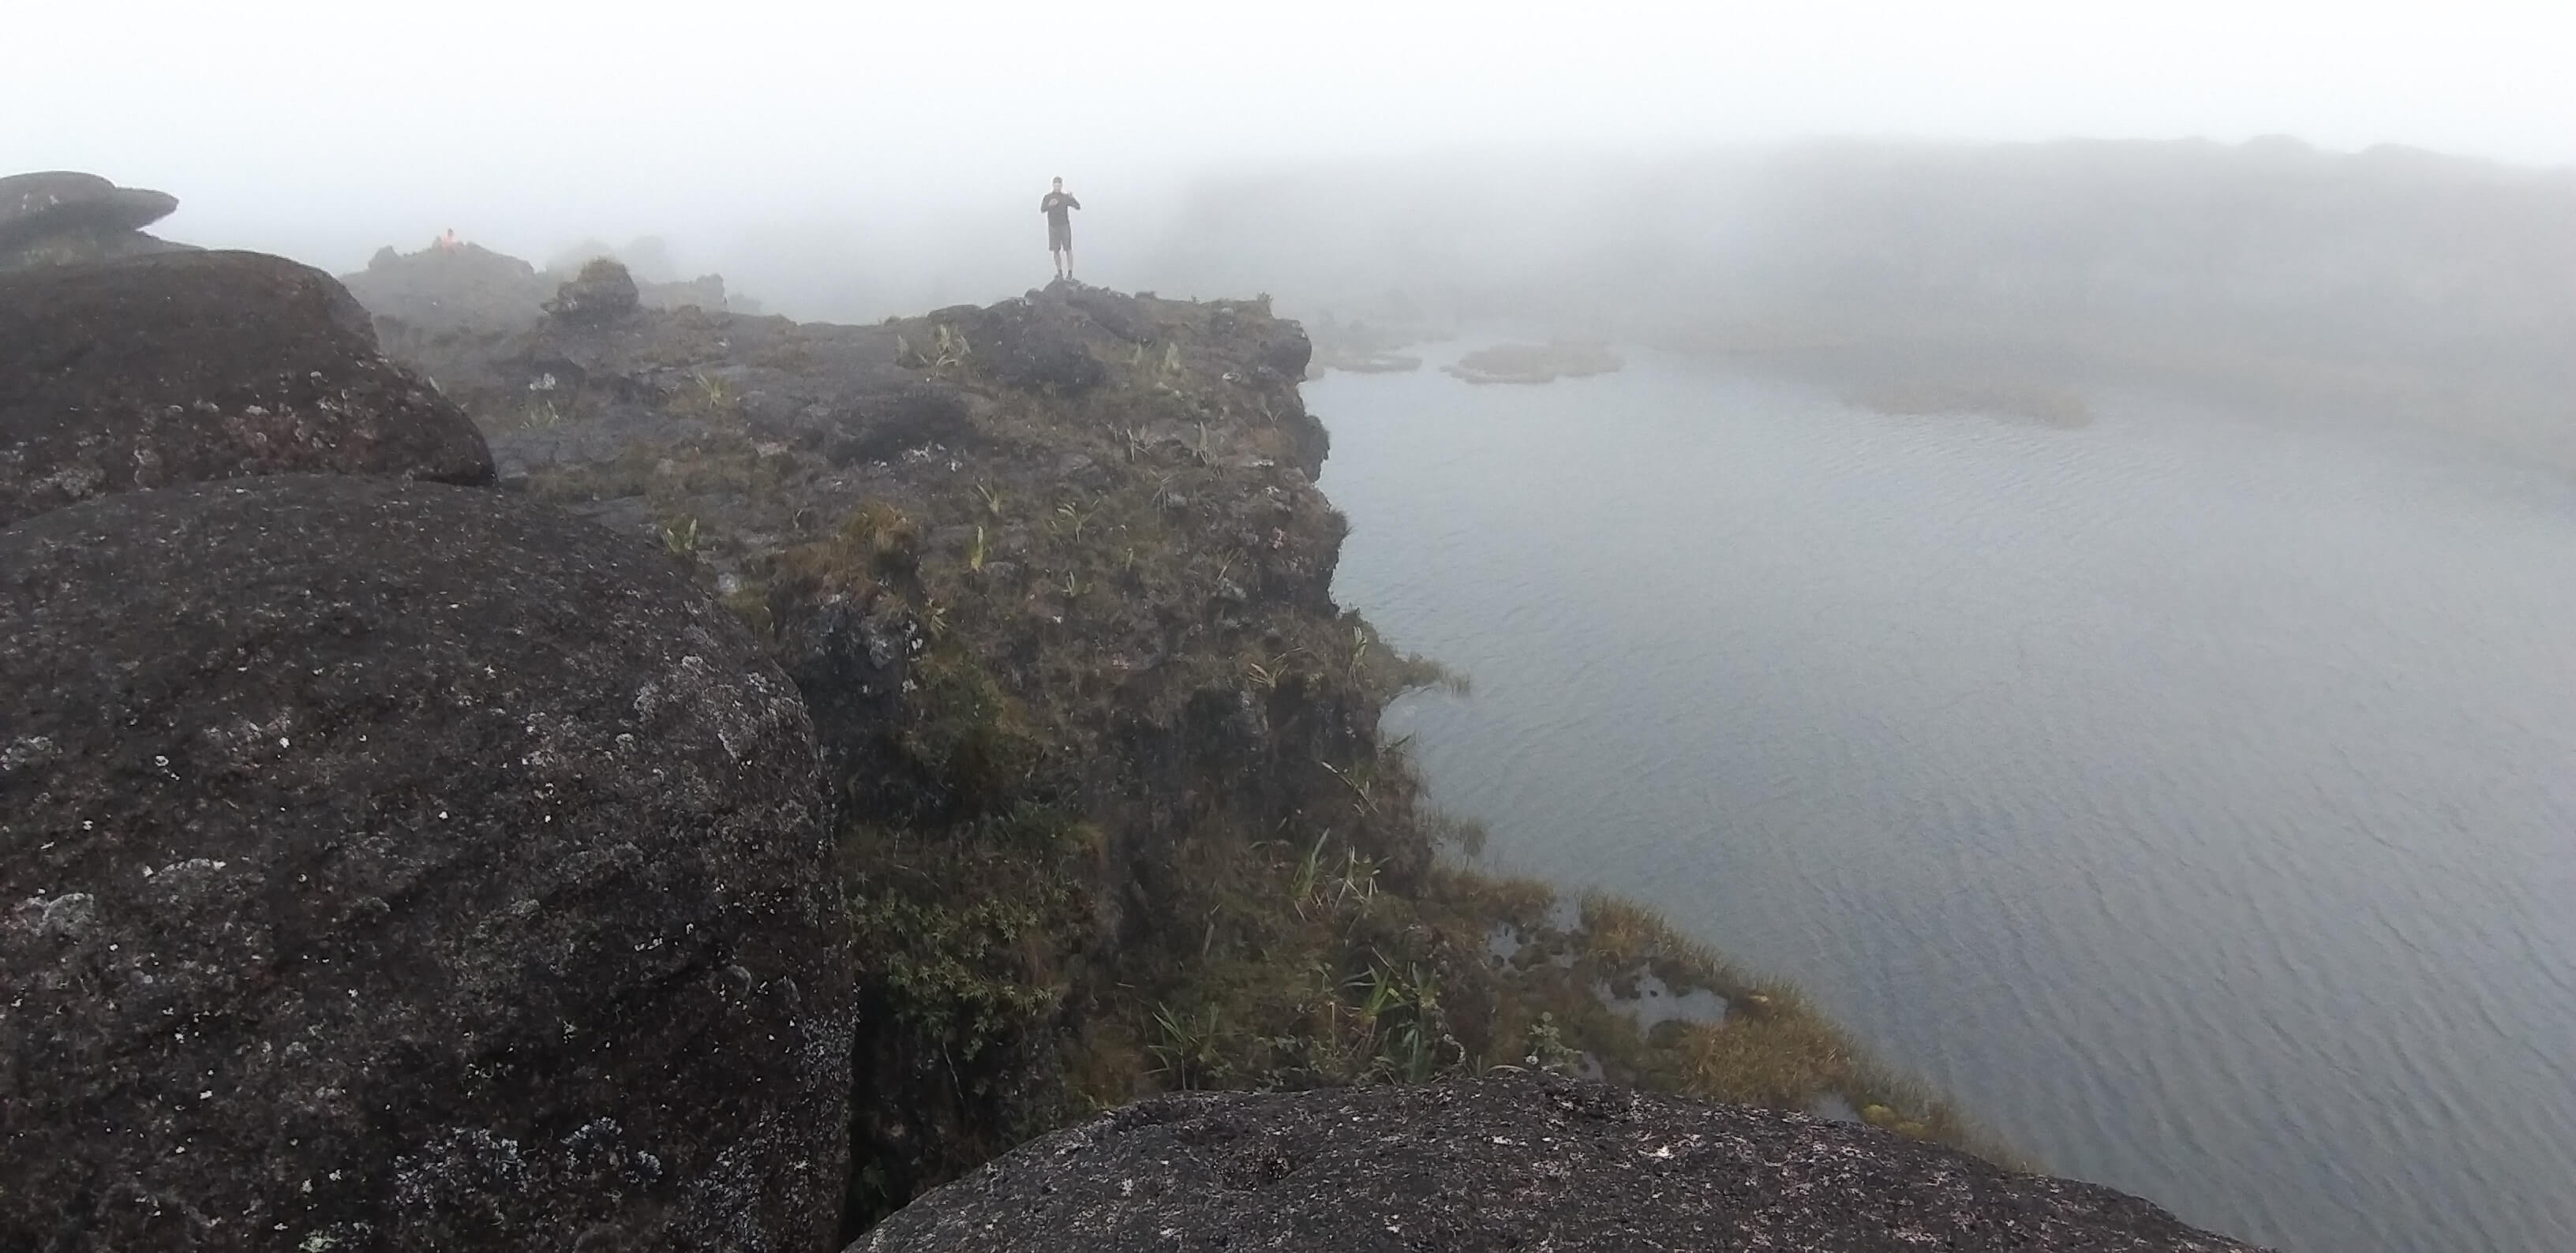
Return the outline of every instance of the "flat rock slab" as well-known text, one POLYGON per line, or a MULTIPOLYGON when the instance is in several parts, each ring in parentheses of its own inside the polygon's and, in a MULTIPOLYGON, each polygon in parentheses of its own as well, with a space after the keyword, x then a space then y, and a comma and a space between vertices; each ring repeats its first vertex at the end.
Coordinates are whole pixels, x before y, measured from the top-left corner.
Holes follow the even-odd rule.
POLYGON ((1307 1250, 1468 1253, 1489 1250, 1633 1251, 1800 1250, 2039 1250, 2105 1253, 2245 1253, 2249 1246, 2189 1228, 2151 1203, 2099 1186, 2008 1171, 1956 1151, 1873 1129, 1781 1113, 1651 1096, 1555 1078, 1510 1075, 1446 1083, 1277 1095, 1183 1094, 1152 1099, 1031 1143, 967 1177, 927 1193, 860 1239, 850 1253, 1195 1251, 1307 1250))
POLYGON ((490 451, 469 418, 424 379, 381 356, 367 312, 329 275, 280 258, 243 252, 181 252, 0 273, 0 524, 103 494, 248 475, 315 471, 479 485, 493 480, 490 451))
POLYGON ((848 1135, 851 971, 809 717, 794 689, 737 624, 655 547, 500 492, 346 477, 284 475, 111 496, 0 527, 0 1129, 0 1249, 89 1250, 825 1249, 835 1240, 848 1135))

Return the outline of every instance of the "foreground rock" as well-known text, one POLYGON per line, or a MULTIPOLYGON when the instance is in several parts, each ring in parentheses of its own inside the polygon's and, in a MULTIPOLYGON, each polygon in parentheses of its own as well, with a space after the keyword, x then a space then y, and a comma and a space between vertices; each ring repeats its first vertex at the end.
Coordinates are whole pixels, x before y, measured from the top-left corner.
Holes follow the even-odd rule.
POLYGON ((0 1036, 0 1249, 815 1249, 833 1241, 846 1149, 850 1045, 848 949, 818 807, 816 748, 802 703, 741 630, 659 553, 531 502, 453 487, 326 476, 281 476, 108 497, 0 529, 0 1036))
POLYGON ((164 192, 119 187, 98 175, 65 171, 0 176, 0 271, 26 266, 100 260, 134 254, 168 251, 179 247, 142 233, 142 229, 176 210, 178 199, 164 192))
POLYGON ((2249 1246, 2189 1228, 2152 1204, 2099 1186, 2009 1172, 1952 1150, 1851 1124, 1656 1097, 1563 1080, 1512 1077, 1290 1095, 1176 1095, 1150 1100, 1037 1141, 912 1203, 853 1246, 854 1253, 927 1253, 951 1250, 1418 1250, 1872 1250, 1960 1249, 2240 1253, 2249 1246))
POLYGON ((104 494, 222 478, 285 472, 323 472, 476 484, 492 479, 490 452, 469 418, 420 377, 382 357, 365 311, 327 274, 276 257, 240 252, 184 252, 0 274, 0 524, 104 494))

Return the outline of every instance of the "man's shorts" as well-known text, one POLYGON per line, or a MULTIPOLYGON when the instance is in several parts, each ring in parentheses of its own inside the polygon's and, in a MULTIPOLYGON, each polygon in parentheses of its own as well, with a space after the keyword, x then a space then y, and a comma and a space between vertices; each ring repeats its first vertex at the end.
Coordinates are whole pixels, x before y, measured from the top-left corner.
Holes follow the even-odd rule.
POLYGON ((1049 251, 1065 251, 1071 248, 1071 233, 1069 221, 1061 222, 1049 221, 1049 251))

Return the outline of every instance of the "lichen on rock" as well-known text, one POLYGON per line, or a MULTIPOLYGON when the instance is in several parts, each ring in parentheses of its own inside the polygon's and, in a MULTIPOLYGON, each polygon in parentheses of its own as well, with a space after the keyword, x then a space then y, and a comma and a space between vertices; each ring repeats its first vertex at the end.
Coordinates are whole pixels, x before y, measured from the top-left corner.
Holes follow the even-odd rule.
POLYGON ((348 477, 281 475, 107 496, 0 527, 0 944, 10 995, 0 1026, 0 1247, 66 1250, 336 1248, 726 1248, 811 1253, 835 1235, 847 1148, 851 971, 809 720, 794 689, 732 619, 657 551, 539 504, 480 489, 348 477))

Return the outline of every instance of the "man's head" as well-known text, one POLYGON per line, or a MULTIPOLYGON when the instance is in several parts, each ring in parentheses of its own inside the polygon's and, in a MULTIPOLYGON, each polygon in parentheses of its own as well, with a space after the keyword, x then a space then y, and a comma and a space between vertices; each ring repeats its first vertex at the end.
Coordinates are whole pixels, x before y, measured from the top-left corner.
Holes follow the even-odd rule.
POLYGON ((1062 191, 1064 180, 1059 176, 1052 179, 1053 189, 1057 191, 1062 191))

